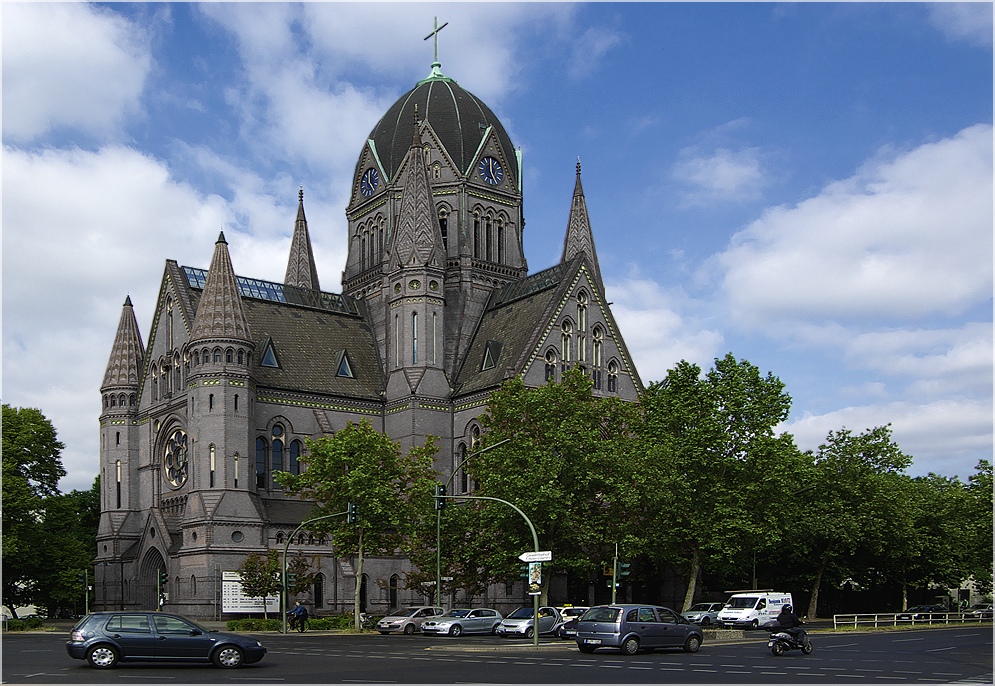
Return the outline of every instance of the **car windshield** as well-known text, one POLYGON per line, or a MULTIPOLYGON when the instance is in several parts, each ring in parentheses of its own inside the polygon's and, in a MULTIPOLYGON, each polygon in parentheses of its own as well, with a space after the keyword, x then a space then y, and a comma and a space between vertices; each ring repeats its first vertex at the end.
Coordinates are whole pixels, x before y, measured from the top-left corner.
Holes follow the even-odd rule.
POLYGON ((620 613, 620 608, 602 607, 590 608, 581 618, 581 621, 612 622, 616 622, 620 613))
POLYGON ((690 608, 689 612, 709 612, 712 608, 712 604, 702 604, 700 603, 690 608))
POLYGON ((405 610, 403 614, 399 614, 395 616, 413 617, 419 613, 422 608, 420 607, 412 607, 405 610))
POLYGON ((453 609, 445 613, 444 617, 456 617, 460 618, 465 617, 470 613, 470 609, 453 609))
POLYGON ((561 611, 561 615, 565 617, 577 617, 583 614, 585 610, 582 608, 565 608, 561 611))
POLYGON ((732 598, 726 606, 726 607, 735 609, 752 608, 754 607, 759 599, 758 597, 740 597, 738 598, 732 598))
POLYGON ((507 618, 510 619, 525 619, 532 618, 533 614, 533 608, 527 607, 521 607, 512 612, 507 618))

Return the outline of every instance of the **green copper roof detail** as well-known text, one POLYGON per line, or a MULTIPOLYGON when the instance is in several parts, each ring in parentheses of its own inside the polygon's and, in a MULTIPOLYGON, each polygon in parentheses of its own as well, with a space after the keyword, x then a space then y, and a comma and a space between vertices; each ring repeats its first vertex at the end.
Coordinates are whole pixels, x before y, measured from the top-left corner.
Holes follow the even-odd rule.
POLYGON ((442 81, 456 83, 455 79, 453 79, 444 75, 441 70, 441 63, 435 61, 432 65, 432 69, 429 76, 417 82, 416 86, 433 81, 442 81))

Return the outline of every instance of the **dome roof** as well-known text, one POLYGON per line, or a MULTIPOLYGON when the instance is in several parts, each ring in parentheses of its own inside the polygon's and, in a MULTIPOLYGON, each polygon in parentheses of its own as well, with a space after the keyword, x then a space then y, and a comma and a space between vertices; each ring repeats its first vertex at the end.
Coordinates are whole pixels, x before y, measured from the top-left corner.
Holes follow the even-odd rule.
MULTIPOLYGON (((420 119, 428 121, 462 174, 467 172, 488 126, 492 126, 505 155, 511 159, 514 149, 510 139, 503 126, 487 105, 457 84, 453 79, 443 76, 436 63, 433 67, 432 75, 420 82, 396 102, 378 122, 368 137, 373 140, 378 157, 388 180, 393 179, 405 155, 411 146, 414 109, 417 104, 420 119)), ((517 165, 507 164, 507 172, 513 177, 517 176, 517 165)))

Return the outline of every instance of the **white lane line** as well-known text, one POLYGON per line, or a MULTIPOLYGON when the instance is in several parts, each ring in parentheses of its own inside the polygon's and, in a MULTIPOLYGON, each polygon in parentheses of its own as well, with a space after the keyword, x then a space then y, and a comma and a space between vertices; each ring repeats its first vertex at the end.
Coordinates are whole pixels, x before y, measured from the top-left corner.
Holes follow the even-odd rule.
POLYGON ((929 649, 923 652, 937 652, 950 650, 954 649, 954 646, 950 646, 948 647, 933 649, 929 649))
POLYGON ((819 646, 824 649, 831 648, 836 648, 851 647, 859 645, 858 643, 849 643, 845 644, 835 644, 825 645, 819 646))
POLYGON ((924 638, 909 638, 905 639, 894 639, 893 643, 894 642, 904 642, 923 641, 926 639, 924 638))

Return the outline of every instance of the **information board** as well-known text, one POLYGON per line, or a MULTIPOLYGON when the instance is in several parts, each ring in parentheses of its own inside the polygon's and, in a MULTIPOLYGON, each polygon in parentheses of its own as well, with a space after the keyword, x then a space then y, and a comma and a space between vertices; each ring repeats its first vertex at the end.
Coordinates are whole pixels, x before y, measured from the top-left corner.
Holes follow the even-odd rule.
MULTIPOLYGON (((236 571, 222 571, 222 613, 260 613, 264 611, 262 599, 258 597, 253 598, 246 596, 243 592, 240 573, 236 571)), ((278 596, 267 596, 265 611, 279 613, 280 605, 278 596)))

